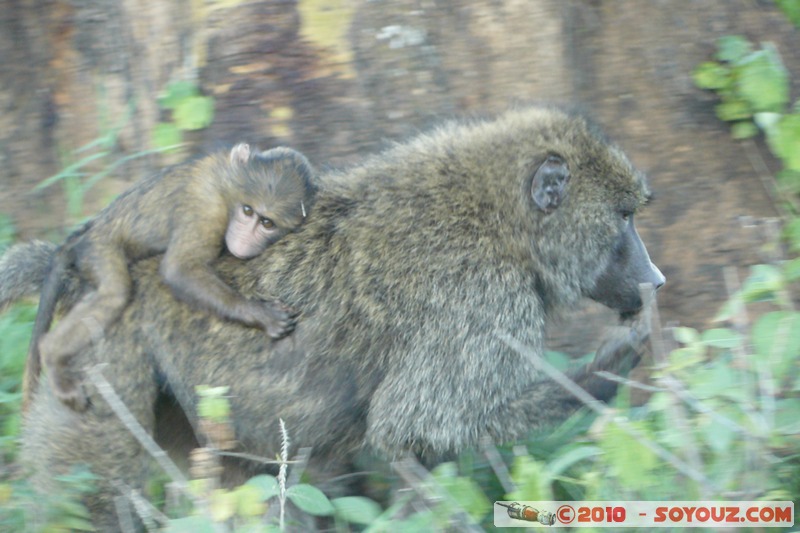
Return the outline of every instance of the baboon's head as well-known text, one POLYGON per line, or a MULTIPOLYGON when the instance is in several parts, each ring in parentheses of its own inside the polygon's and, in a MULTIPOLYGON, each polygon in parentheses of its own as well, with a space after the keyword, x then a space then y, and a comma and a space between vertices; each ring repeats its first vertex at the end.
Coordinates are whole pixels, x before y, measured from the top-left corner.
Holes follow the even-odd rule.
POLYGON ((242 259, 251 258, 261 253, 269 246, 290 232, 297 230, 305 220, 314 198, 313 171, 308 161, 301 153, 289 148, 280 147, 258 153, 251 153, 249 145, 240 142, 231 151, 229 159, 219 173, 219 178, 224 181, 223 191, 228 205, 228 223, 225 235, 226 246, 233 255, 242 259))
POLYGON ((575 275, 581 294, 622 312, 636 311, 642 307, 639 285, 646 282, 659 289, 665 282, 665 277, 651 260, 634 224, 635 216, 651 197, 644 175, 634 168, 624 153, 583 117, 550 110, 550 124, 538 131, 538 139, 522 174, 527 206, 539 236, 534 245, 546 267, 556 265, 575 275))
POLYGON ((665 278, 651 260, 634 224, 635 217, 651 196, 644 176, 634 168, 624 153, 584 117, 555 108, 530 108, 510 112, 493 124, 495 141, 482 156, 497 162, 491 177, 493 190, 500 203, 493 208, 498 211, 506 240, 522 238, 531 252, 537 274, 542 284, 545 303, 550 307, 588 297, 622 312, 634 312, 642 307, 639 284, 648 283, 658 288, 664 284, 665 278), (515 168, 502 168, 510 162, 515 168))

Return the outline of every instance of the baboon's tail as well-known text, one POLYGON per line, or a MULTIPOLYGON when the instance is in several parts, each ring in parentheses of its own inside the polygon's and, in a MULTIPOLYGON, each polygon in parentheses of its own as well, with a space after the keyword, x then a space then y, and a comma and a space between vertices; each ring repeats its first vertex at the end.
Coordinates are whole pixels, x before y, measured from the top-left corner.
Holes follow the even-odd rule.
MULTIPOLYGON (((51 270, 51 265, 57 245, 43 241, 31 241, 12 246, 0 259, 0 310, 19 299, 39 293, 51 270)), ((23 411, 27 410, 32 394, 38 383, 41 372, 41 361, 37 350, 29 350, 26 360, 25 371, 23 377, 23 411)), ((37 326, 40 321, 37 314, 37 326)))
POLYGON ((54 243, 36 240, 14 245, 6 251, 0 259, 0 311, 12 303, 22 298, 38 294, 48 274, 52 257, 57 247, 54 243))

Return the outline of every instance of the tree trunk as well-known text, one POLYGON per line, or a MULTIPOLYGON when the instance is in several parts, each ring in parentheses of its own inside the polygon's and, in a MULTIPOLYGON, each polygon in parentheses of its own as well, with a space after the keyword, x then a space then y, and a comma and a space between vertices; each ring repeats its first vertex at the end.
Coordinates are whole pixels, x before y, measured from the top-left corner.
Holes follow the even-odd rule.
MULTIPOLYGON (((151 149, 151 130, 165 115, 157 98, 171 80, 189 80, 215 99, 215 119, 209 127, 187 135, 185 154, 243 140, 263 148, 287 144, 305 152, 318 167, 345 163, 450 116, 501 110, 517 101, 581 102, 649 175, 658 200, 639 219, 642 236, 669 282, 659 294, 663 319, 702 327, 726 297, 721 268, 730 265, 744 266, 760 261, 753 238, 739 221, 744 217, 764 218, 777 215, 762 178, 767 172, 752 163, 762 158, 774 166, 763 147, 738 145, 713 113, 714 95, 695 89, 690 76, 695 65, 711 57, 717 37, 741 33, 756 41, 774 41, 795 79, 800 79, 799 35, 772 3, 737 0, 676 0, 669 2, 603 2, 599 0, 481 0, 467 3, 454 0, 260 0, 246 1, 174 0, 3 0, 0 12, 0 102, 1 212, 12 214, 22 237, 38 236, 63 225, 65 201, 58 186, 31 192, 37 183, 83 156, 72 151, 110 132, 109 155, 98 164, 151 149)), ((89 195, 88 215, 146 171, 170 159, 154 155, 133 160, 89 195)), ((594 333, 587 328, 571 328, 556 341, 574 353, 590 349, 594 333)), ((612 319, 601 313, 594 320, 606 324, 612 319)))

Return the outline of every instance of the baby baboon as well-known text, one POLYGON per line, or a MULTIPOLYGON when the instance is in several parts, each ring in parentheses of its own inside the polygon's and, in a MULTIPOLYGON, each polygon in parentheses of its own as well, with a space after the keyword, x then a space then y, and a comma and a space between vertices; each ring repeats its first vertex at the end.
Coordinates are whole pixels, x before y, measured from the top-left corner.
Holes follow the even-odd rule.
POLYGON ((131 290, 129 263, 156 254, 165 253, 159 268, 164 280, 177 298, 227 319, 263 329, 273 338, 279 338, 294 329, 292 312, 278 303, 247 299, 222 281, 211 266, 225 248, 238 259, 249 259, 261 253, 270 245, 302 224, 313 199, 312 169, 304 155, 290 148, 277 148, 253 155, 248 144, 238 144, 229 152, 209 155, 195 162, 177 166, 142 180, 120 196, 84 226, 69 236, 56 254, 43 289, 31 343, 26 390, 36 383, 40 356, 48 370, 57 396, 69 406, 79 411, 86 409, 87 401, 79 385, 79 371, 70 365, 73 355, 104 334, 110 324, 117 320, 129 299, 131 290), (74 267, 97 288, 85 297, 48 333, 67 269, 74 267))
MULTIPOLYGON (((352 168, 321 174, 314 214, 300 231, 247 262, 224 257, 214 266, 230 283, 302 308, 303 318, 290 337, 273 342, 253 330, 222 322, 212 329, 196 321, 197 312, 176 302, 158 279, 159 257, 140 261, 130 268, 137 290, 124 315, 108 332, 102 350, 91 347, 79 355, 81 362, 105 362, 102 372, 147 431, 155 429, 154 405, 166 386, 197 428, 196 384, 229 385, 232 420, 241 451, 268 458, 280 450, 279 416, 285 423, 295 447, 310 447, 321 463, 349 461, 365 445, 391 458, 412 452, 432 460, 479 444, 483 438, 508 443, 559 423, 584 404, 536 368, 537 356, 543 354, 546 321, 588 296, 622 312, 641 309, 638 283, 664 283, 636 231, 633 220, 648 198, 648 186, 622 152, 584 118, 552 107, 514 109, 492 120, 449 124, 369 158, 352 168), (502 340, 510 337, 530 349, 523 354, 502 340)), ((99 492, 87 500, 98 529, 120 529, 115 514, 119 486, 141 489, 148 454, 91 387, 93 410, 73 417, 53 398, 50 386, 37 387, 23 430, 22 460, 32 468, 31 481, 42 490, 52 490, 54 474, 85 462, 98 477, 99 492)), ((647 336, 646 324, 621 331, 600 346, 593 361, 568 375, 598 400, 612 397, 618 384, 595 375, 596 370, 622 374, 635 362, 647 336)), ((29 244, 30 264, 25 265, 25 244, 0 263, 0 303, 21 291, 6 284, 5 272, 41 272, 42 247, 29 244)), ((81 293, 66 292, 65 301, 74 301, 81 293)))

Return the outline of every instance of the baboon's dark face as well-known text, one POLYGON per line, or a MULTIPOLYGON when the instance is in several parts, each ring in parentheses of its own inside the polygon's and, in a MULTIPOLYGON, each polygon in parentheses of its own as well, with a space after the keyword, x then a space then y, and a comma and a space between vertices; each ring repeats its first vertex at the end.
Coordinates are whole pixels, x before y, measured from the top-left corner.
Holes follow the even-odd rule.
POLYGON ((546 128, 541 127, 528 137, 531 141, 527 151, 535 153, 523 172, 529 220, 535 221, 530 226, 533 254, 537 261, 538 273, 547 292, 545 301, 573 304, 581 297, 589 297, 613 309, 626 313, 635 312, 642 307, 639 285, 646 282, 657 288, 664 284, 665 278, 652 261, 634 226, 634 217, 647 203, 650 193, 644 174, 637 171, 623 152, 582 119, 554 114, 546 128))
POLYGON ((639 284, 646 283, 651 284, 657 289, 665 283, 665 277, 651 260, 647 251, 635 227, 633 214, 624 214, 623 216, 624 225, 613 246, 610 260, 607 266, 598 279, 594 289, 588 294, 591 298, 609 307, 625 312, 636 312, 642 307, 642 302, 639 289, 639 284))

